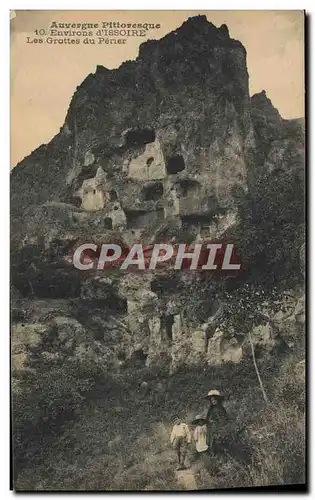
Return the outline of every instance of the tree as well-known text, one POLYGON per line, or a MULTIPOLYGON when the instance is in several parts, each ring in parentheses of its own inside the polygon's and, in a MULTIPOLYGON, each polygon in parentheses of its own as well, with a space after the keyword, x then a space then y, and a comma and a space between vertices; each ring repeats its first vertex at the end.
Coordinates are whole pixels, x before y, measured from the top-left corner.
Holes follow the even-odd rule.
POLYGON ((279 300, 279 293, 276 288, 268 291, 261 286, 245 284, 231 292, 226 290, 224 300, 225 304, 224 311, 224 315, 221 322, 220 327, 229 331, 234 331, 243 332, 248 338, 251 348, 253 362, 255 370, 265 403, 268 404, 268 398, 261 378, 256 360, 254 345, 251 332, 255 326, 270 320, 267 310, 272 302, 273 311, 281 309, 281 303, 279 300))
POLYGON ((247 193, 238 193, 239 224, 232 235, 232 239, 244 265, 249 279, 258 281, 268 287, 281 286, 289 289, 301 280, 299 257, 299 251, 304 241, 305 198, 304 173, 303 169, 287 164, 288 169, 275 170, 271 172, 263 171, 252 182, 247 193))

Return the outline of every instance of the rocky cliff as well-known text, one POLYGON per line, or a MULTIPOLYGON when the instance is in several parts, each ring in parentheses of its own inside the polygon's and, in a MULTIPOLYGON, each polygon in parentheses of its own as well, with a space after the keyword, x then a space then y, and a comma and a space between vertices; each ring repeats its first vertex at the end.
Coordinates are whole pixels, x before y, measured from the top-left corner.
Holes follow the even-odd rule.
MULTIPOLYGON (((261 236, 280 234, 288 217, 291 221, 290 231, 299 234, 284 257, 289 266, 297 260, 303 239, 303 176, 304 134, 300 121, 283 120, 264 92, 249 97, 245 49, 240 42, 232 39, 226 26, 216 27, 202 15, 189 19, 179 28, 157 41, 153 40, 141 45, 137 59, 123 63, 119 69, 109 70, 100 66, 82 82, 74 94, 63 126, 49 144, 41 146, 16 166, 11 174, 12 252, 13 368, 18 371, 39 357, 49 362, 64 358, 89 359, 112 370, 119 370, 128 364, 164 367, 171 372, 186 364, 219 364, 225 362, 241 362, 247 351, 246 331, 222 332, 222 298, 228 285, 224 280, 206 282, 199 276, 191 276, 184 273, 145 274, 139 275, 97 271, 87 273, 76 270, 67 259, 78 243, 118 241, 128 245, 137 240, 147 244, 161 239, 185 243, 210 239, 246 236, 255 244, 257 220, 248 221, 244 215, 249 213, 249 199, 257 208, 261 200, 273 196, 266 220, 276 220, 277 227, 259 229, 261 236), (295 189, 298 204, 291 209, 299 216, 293 220, 286 213, 279 222, 272 191, 256 197, 257 185, 275 185, 274 178, 287 181, 286 202, 291 207, 290 189, 295 189), (302 184, 301 188, 296 187, 296 177, 302 184)), ((283 341, 281 331, 288 333, 288 324, 276 327, 267 320, 254 332, 255 343, 268 351, 283 341)), ((295 326, 293 338, 302 336, 303 318, 294 312, 302 300, 303 290, 295 287, 291 295, 293 304, 287 317, 295 326)), ((269 303, 273 315, 282 310, 283 297, 275 303, 269 303)), ((275 242, 270 259, 283 250, 279 242, 275 242)), ((270 262, 259 260, 268 274, 270 262)), ((297 281, 301 280, 301 273, 297 264, 297 281)), ((244 274, 245 283, 251 274, 244 274)))

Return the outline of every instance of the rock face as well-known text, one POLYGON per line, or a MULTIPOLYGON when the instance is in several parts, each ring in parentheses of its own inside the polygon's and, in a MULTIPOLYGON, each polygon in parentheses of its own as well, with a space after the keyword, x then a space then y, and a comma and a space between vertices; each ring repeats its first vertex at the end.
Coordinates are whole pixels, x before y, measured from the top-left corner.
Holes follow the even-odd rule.
POLYGON ((256 171, 263 166, 263 170, 270 173, 281 169, 285 166, 291 170, 299 170, 304 163, 304 157, 305 153, 304 148, 304 123, 302 119, 290 120, 286 120, 282 119, 278 111, 267 96, 265 90, 260 93, 256 94, 251 97, 251 116, 255 132, 256 144, 256 171))
POLYGON ((49 145, 41 147, 17 166, 13 172, 12 213, 24 211, 31 205, 54 200, 69 202, 77 189, 81 189, 81 205, 84 209, 111 212, 116 190, 130 225, 137 225, 136 216, 129 212, 154 212, 160 208, 161 212, 172 202, 172 188, 181 199, 175 214, 179 212, 185 215, 214 213, 218 205, 224 208, 232 202, 231 188, 236 185, 245 186, 247 165, 253 143, 253 130, 250 117, 250 104, 245 50, 241 43, 230 38, 226 27, 217 28, 207 21, 205 15, 186 20, 182 26, 159 41, 150 41, 141 45, 138 59, 124 63, 119 69, 111 71, 99 66, 94 74, 88 76, 73 96, 64 126, 49 145), (146 186, 148 181, 164 188, 159 195, 153 184, 146 186), (100 166, 105 171, 104 178, 98 176, 100 166), (183 197, 193 201, 190 206, 183 197), (41 184, 41 189, 33 188, 41 184))
MULTIPOLYGON (((127 360, 136 358, 148 366, 164 365, 172 371, 185 364, 240 362, 243 356, 241 343, 234 339, 227 340, 218 327, 207 345, 201 325, 214 311, 198 323, 185 312, 189 297, 181 292, 192 286, 187 277, 143 275, 106 275, 102 272, 79 274, 67 260, 76 244, 88 242, 119 242, 128 245, 136 241, 147 243, 165 239, 181 242, 220 238, 237 223, 236 193, 245 192, 257 168, 276 169, 292 147, 288 131, 299 134, 299 124, 283 121, 264 93, 249 98, 245 47, 238 41, 231 39, 226 25, 216 28, 203 15, 189 19, 179 28, 158 41, 149 41, 141 45, 138 58, 124 63, 115 71, 99 66, 77 89, 71 101, 64 125, 50 143, 40 147, 16 166, 11 175, 12 245, 14 254, 12 280, 20 296, 13 295, 13 301, 31 323, 34 313, 33 302, 41 299, 48 310, 51 301, 63 299, 68 303, 66 317, 55 310, 44 319, 44 325, 54 325, 59 350, 69 338, 71 354, 96 356, 117 368, 127 360)), ((270 336, 265 330, 257 334, 257 342, 271 344, 270 336)))

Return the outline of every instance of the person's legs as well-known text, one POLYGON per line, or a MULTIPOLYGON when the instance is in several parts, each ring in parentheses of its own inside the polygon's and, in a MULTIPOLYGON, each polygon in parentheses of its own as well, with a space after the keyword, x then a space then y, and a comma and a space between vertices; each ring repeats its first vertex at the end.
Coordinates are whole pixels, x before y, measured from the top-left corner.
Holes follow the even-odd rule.
POLYGON ((185 460, 187 453, 187 444, 186 442, 182 442, 181 449, 181 460, 180 464, 184 469, 185 465, 185 460))
POLYGON ((174 448, 176 452, 178 463, 178 467, 180 466, 181 462, 181 442, 179 438, 176 438, 174 445, 174 448))

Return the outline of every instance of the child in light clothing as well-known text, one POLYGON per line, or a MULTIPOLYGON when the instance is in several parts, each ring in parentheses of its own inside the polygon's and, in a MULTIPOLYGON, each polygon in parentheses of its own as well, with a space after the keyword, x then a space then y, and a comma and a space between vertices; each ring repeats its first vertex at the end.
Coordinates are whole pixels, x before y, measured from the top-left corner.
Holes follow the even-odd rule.
POLYGON ((173 420, 174 425, 171 433, 170 440, 172 447, 176 450, 178 461, 178 465, 177 470, 183 470, 186 468, 185 464, 185 460, 187 453, 188 446, 191 442, 191 434, 187 424, 182 421, 178 416, 175 416, 173 420))
POLYGON ((207 439, 207 423, 206 418, 201 415, 197 415, 192 423, 196 426, 193 435, 194 440, 196 448, 197 453, 202 453, 208 450, 207 439))

